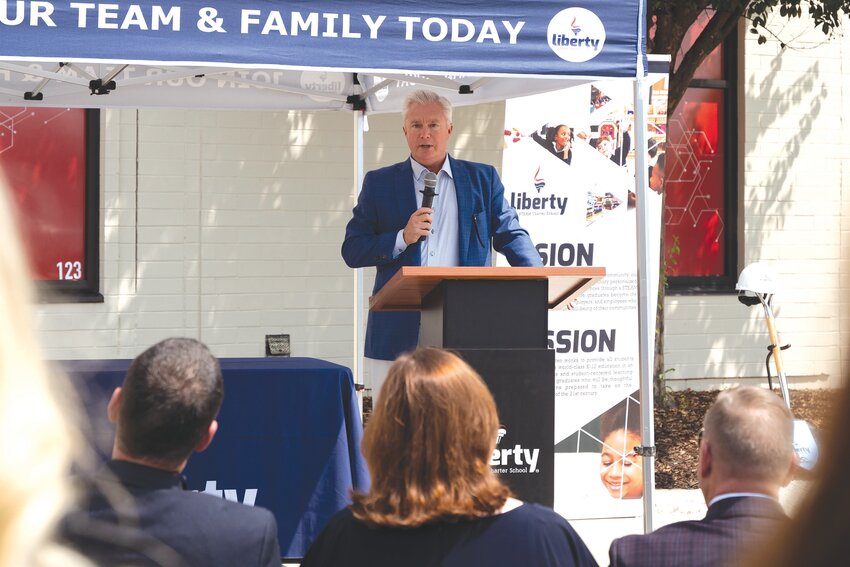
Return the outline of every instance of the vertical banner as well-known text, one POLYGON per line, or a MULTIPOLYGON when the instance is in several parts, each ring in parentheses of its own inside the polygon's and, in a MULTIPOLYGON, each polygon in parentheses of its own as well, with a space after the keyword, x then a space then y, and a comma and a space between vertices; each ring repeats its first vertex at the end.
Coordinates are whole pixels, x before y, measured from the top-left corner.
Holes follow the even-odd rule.
MULTIPOLYGON (((556 353, 555 392, 555 509, 569 519, 642 515, 642 458, 632 451, 640 442, 639 347, 638 335, 635 152, 633 82, 612 80, 597 82, 549 93, 508 100, 506 104, 504 161, 502 175, 506 188, 506 199, 517 209, 523 227, 528 230, 546 266, 605 267, 608 274, 564 311, 550 311, 548 322, 548 344, 556 353)), ((649 99, 647 136, 650 172, 649 206, 653 239, 650 248, 652 299, 656 300, 661 218, 660 184, 651 179, 660 179, 666 132, 666 76, 649 76, 654 83, 649 99)), ((655 315, 655 301, 649 311, 655 315)))

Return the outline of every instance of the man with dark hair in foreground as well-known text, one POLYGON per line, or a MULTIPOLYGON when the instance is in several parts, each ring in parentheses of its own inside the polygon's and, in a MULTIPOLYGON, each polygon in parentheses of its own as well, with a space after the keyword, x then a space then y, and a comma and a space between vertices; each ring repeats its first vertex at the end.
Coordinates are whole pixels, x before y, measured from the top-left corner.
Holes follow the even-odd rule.
POLYGON ((223 380, 218 361, 202 343, 189 338, 170 338, 156 344, 134 359, 121 387, 115 389, 108 406, 108 418, 117 425, 111 460, 96 478, 96 489, 87 505, 87 510, 69 518, 66 524, 72 544, 101 565, 180 565, 203 567, 281 566, 276 521, 269 511, 186 490, 181 474, 193 452, 204 450, 211 442, 218 428, 216 417, 223 399, 223 380))
POLYGON ((645 535, 631 535, 615 540, 609 550, 611 567, 653 566, 723 567, 740 564, 740 552, 758 545, 774 532, 787 519, 778 501, 779 490, 791 480, 798 463, 792 445, 793 417, 785 404, 775 393, 762 388, 739 387, 720 393, 705 417, 703 434, 699 444, 699 482, 709 510, 703 520, 676 522, 645 535))

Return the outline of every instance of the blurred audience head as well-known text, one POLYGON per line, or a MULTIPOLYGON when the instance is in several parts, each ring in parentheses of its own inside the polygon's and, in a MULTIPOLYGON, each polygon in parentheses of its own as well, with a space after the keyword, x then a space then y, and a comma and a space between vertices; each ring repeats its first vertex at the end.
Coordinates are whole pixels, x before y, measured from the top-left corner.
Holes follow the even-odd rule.
POLYGON ((75 399, 64 376, 47 366, 33 330, 31 309, 34 298, 27 262, 18 238, 16 218, 5 183, 0 178, 0 488, 0 566, 79 565, 83 561, 51 542, 58 520, 73 501, 70 470, 81 444, 75 421, 75 399))
POLYGON ((495 403, 488 389, 477 373, 456 355, 439 349, 423 348, 399 357, 391 367, 364 435, 363 450, 372 478, 372 485, 369 494, 355 494, 352 510, 355 517, 371 524, 415 527, 434 520, 489 516, 501 509, 511 492, 496 478, 488 463, 495 448, 499 423, 495 403))
POLYGON ((716 495, 733 492, 756 492, 778 497, 778 490, 790 481, 796 469, 796 459, 792 442, 793 419, 790 411, 783 400, 773 392, 763 388, 742 386, 721 392, 706 414, 702 439, 700 445, 700 460, 699 469, 700 485, 707 503, 716 495))
POLYGON ((152 346, 136 357, 128 370, 121 387, 116 389, 109 404, 109 418, 117 423, 117 429, 113 457, 133 461, 176 472, 181 472, 193 451, 201 451, 209 445, 217 429, 216 417, 223 399, 223 379, 218 361, 204 344, 192 338, 168 338, 152 346))

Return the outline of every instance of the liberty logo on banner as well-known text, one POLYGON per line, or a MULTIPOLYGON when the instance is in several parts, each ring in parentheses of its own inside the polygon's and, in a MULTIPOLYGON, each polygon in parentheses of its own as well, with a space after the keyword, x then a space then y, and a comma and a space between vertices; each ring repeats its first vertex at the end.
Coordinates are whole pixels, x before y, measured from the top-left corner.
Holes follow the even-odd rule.
POLYGON ((536 189, 538 193, 544 188, 546 184, 545 180, 540 175, 540 167, 538 167, 534 177, 534 184, 536 189))
POLYGON ((537 466, 540 452, 539 448, 531 449, 523 448, 520 444, 516 444, 513 448, 500 448, 499 446, 508 430, 503 424, 499 429, 497 435, 497 446, 491 455, 490 464, 496 474, 539 473, 537 466))
POLYGON ((548 25, 547 38, 550 47, 560 58, 573 63, 582 63, 594 58, 602 51, 606 37, 606 30, 600 18, 592 12, 583 8, 574 7, 563 10, 554 16, 548 25))
MULTIPOLYGON (((235 489, 226 489, 222 490, 217 488, 217 481, 213 480, 206 481, 205 489, 200 493, 207 494, 217 497, 226 499, 226 500, 239 503, 237 492, 235 489)), ((258 489, 254 488, 250 488, 244 490, 243 498, 241 503, 245 505, 251 506, 255 505, 258 489)))

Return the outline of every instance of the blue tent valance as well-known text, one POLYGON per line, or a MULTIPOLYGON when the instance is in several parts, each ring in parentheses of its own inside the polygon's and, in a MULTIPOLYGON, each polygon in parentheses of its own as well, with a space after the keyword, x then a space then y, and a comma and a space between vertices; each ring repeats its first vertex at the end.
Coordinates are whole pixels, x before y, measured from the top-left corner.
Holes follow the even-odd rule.
POLYGON ((141 64, 296 68, 437 73, 456 72, 496 75, 532 75, 634 77, 644 72, 645 49, 641 31, 645 1, 603 0, 577 2, 500 0, 496 1, 433 0, 425 2, 394 0, 355 2, 336 0, 244 0, 112 1, 105 3, 82 0, 0 0, 0 59, 141 64))

